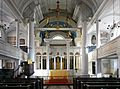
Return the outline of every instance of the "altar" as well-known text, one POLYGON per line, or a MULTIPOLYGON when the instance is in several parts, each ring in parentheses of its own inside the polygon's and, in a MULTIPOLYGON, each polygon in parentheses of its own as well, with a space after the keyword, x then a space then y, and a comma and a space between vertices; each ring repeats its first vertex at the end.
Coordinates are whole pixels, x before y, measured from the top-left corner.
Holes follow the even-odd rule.
POLYGON ((67 70, 50 70, 50 76, 49 74, 50 78, 51 79, 68 79, 69 75, 69 71, 67 70))
POLYGON ((70 79, 69 80, 70 75, 69 77, 69 71, 67 70, 51 70, 50 73, 49 78, 50 78, 47 82, 47 84, 71 84, 72 83, 70 79))

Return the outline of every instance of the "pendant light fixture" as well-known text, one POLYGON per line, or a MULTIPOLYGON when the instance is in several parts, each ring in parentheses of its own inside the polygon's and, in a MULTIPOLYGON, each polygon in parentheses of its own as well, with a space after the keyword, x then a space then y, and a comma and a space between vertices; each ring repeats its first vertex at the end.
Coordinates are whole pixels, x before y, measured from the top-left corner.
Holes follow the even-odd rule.
POLYGON ((115 11, 114 2, 115 4, 114 0, 113 1, 113 24, 111 28, 111 30, 115 28, 116 25, 115 20, 115 11))

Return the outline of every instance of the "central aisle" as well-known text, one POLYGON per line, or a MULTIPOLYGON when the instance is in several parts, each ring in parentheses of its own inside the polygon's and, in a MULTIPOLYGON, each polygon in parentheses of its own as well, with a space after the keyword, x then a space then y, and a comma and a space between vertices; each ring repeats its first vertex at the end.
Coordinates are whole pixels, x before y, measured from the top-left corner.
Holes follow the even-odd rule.
POLYGON ((45 89, 73 89, 73 87, 71 86, 49 86, 47 87, 43 88, 45 89))

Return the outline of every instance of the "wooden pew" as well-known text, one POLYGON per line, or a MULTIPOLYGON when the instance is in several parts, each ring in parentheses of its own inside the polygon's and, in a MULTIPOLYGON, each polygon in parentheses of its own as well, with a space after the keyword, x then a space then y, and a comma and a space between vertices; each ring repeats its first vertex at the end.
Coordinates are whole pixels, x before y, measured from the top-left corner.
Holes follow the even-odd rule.
MULTIPOLYGON (((29 79, 23 78, 15 78, 11 79, 7 78, 5 79, 1 79, 0 82, 0 86, 3 87, 3 85, 10 87, 8 86, 12 87, 13 85, 15 88, 15 86, 19 87, 24 86, 28 86, 29 84, 29 89, 43 89, 43 79, 41 78, 27 78, 29 79)), ((1 88, 0 87, 0 89, 1 89, 1 88)), ((26 87, 26 89, 27 89, 27 88, 26 87)))
POLYGON ((119 88, 120 89, 120 82, 85 82, 83 86, 80 87, 83 89, 100 89, 98 88, 102 89, 101 88, 109 89, 110 88, 114 89, 119 88), (111 86, 112 86, 113 87, 111 87, 111 86))
MULTIPOLYGON (((34 83, 29 84, 31 83, 0 83, 0 87, 4 88, 12 87, 13 88, 19 87, 22 88, 22 87, 26 89, 28 88, 31 89, 35 89, 35 87, 34 83)), ((0 88, 0 89, 1 89, 2 88, 0 88)))
POLYGON ((28 86, 0 86, 0 89, 30 89, 30 85, 26 85, 28 86))
POLYGON ((86 88, 84 89, 102 89, 100 88, 107 89, 120 89, 120 85, 86 85, 86 88))
MULTIPOLYGON (((90 89, 94 89, 94 88, 97 89, 96 86, 100 88, 101 87, 102 88, 102 86, 110 87, 109 86, 113 85, 113 87, 115 87, 114 85, 118 85, 119 86, 120 85, 120 79, 117 78, 75 78, 73 79, 73 87, 74 89, 89 89, 90 88, 90 89), (92 85, 94 85, 95 87, 93 88, 92 85), (95 85, 97 85, 95 86, 95 85), (89 86, 90 86, 90 87, 89 86), (92 87, 92 88, 91 87, 92 87)), ((117 87, 116 87, 117 88, 117 87)), ((107 88, 106 88, 107 89, 107 88)))
POLYGON ((43 78, 26 78, 28 79, 24 78, 18 78, 13 81, 14 83, 14 81, 21 82, 30 83, 31 82, 35 83, 34 87, 36 88, 34 89, 43 89, 43 78))

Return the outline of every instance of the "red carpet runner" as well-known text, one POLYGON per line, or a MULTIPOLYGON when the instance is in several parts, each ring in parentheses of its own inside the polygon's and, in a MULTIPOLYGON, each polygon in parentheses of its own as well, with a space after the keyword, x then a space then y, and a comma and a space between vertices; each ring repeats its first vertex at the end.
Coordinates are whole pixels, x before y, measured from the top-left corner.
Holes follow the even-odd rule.
POLYGON ((46 84, 71 84, 73 83, 67 80, 69 79, 51 79, 47 81, 46 80, 46 84))

